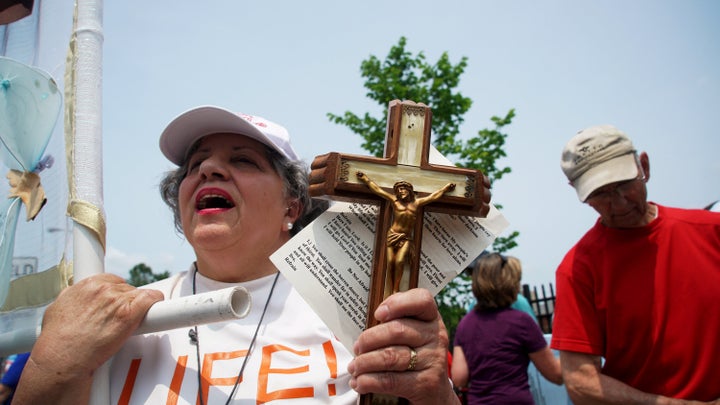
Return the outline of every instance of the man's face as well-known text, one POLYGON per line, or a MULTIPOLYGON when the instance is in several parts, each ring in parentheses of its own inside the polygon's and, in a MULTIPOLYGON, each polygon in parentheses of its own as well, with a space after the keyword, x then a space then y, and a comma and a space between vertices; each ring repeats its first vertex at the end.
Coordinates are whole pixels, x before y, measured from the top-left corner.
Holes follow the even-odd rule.
POLYGON ((630 180, 622 181, 608 184, 593 191, 587 198, 586 203, 594 209, 600 214, 602 223, 606 226, 613 228, 630 228, 643 226, 648 223, 646 215, 648 207, 647 202, 647 198, 646 179, 642 170, 639 170, 638 177, 630 180))

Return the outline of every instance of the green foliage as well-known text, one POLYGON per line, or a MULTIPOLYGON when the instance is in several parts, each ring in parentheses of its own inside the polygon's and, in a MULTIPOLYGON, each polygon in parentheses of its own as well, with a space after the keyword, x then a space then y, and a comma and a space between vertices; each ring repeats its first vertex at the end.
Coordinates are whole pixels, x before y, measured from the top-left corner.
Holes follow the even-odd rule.
POLYGON ((170 276, 169 272, 167 271, 157 274, 153 273, 151 268, 143 263, 141 263, 134 266, 129 272, 130 278, 126 280, 129 284, 133 286, 138 287, 160 280, 167 278, 170 276))
POLYGON ((381 61, 373 55, 361 63, 361 75, 365 80, 364 84, 368 91, 365 95, 378 103, 384 113, 376 118, 367 113, 361 117, 347 110, 342 116, 331 113, 327 114, 331 121, 346 126, 364 138, 363 148, 375 156, 381 157, 383 153, 386 127, 386 118, 384 114, 390 101, 396 99, 422 102, 431 107, 433 112, 432 131, 437 137, 433 143, 443 153, 460 151, 460 147, 455 141, 464 115, 470 108, 473 101, 452 90, 459 84, 459 79, 467 64, 467 58, 463 58, 456 66, 450 62, 448 55, 444 53, 434 65, 428 63, 422 51, 415 56, 405 50, 406 39, 401 36, 398 45, 392 47, 385 61, 381 61))
MULTIPOLYGON (((493 183, 512 171, 510 167, 497 167, 498 160, 507 156, 504 149, 507 136, 504 132, 505 127, 511 123, 516 113, 513 108, 502 117, 492 116, 493 128, 479 130, 475 137, 467 140, 459 139, 459 127, 464 121, 463 115, 468 112, 473 100, 464 96, 456 89, 467 65, 467 58, 463 56, 457 64, 453 64, 445 51, 434 64, 427 61, 422 51, 414 55, 406 49, 406 37, 401 37, 397 45, 393 46, 385 59, 381 60, 372 55, 361 63, 361 76, 365 79, 364 86, 368 89, 366 96, 379 104, 383 113, 376 117, 367 112, 360 116, 348 110, 341 115, 330 113, 326 114, 332 122, 344 125, 364 139, 362 147, 376 157, 383 157, 386 126, 386 111, 388 103, 395 99, 422 102, 432 109, 432 125, 433 143, 440 153, 455 161, 458 166, 481 170, 493 183)), ((459 321, 465 313, 465 309, 472 297, 469 279, 463 272, 439 293, 436 299, 445 324, 452 336, 459 321)), ((508 236, 497 238, 491 249, 500 253, 517 246, 516 239, 519 233, 515 231, 508 236)))

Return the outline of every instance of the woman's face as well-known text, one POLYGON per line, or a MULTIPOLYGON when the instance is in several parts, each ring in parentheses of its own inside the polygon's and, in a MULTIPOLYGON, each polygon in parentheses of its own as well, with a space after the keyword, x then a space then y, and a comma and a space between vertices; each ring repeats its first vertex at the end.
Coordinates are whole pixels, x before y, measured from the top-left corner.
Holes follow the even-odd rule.
POLYGON ((197 253, 225 251, 230 248, 239 255, 250 255, 259 254, 258 258, 265 259, 282 244, 287 236, 287 222, 295 220, 287 217, 289 203, 284 194, 283 181, 268 160, 265 145, 247 137, 235 134, 213 134, 200 139, 198 147, 188 158, 188 172, 179 187, 179 204, 182 227, 186 237, 197 253))

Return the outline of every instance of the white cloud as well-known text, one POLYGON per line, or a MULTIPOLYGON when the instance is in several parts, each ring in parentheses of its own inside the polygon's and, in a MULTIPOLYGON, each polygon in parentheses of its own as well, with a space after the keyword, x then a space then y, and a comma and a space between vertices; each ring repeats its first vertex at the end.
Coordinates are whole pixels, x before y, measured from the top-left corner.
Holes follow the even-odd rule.
POLYGON ((115 274, 124 278, 129 278, 129 270, 136 265, 140 263, 148 264, 148 258, 142 255, 132 254, 121 251, 111 246, 108 246, 105 258, 105 272, 115 274))

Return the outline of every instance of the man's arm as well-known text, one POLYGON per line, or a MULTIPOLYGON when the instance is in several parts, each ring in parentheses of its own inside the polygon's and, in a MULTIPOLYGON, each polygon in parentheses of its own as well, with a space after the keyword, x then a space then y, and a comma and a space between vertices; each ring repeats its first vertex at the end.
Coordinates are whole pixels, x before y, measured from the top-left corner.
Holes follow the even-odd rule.
POLYGON ((694 405, 707 404, 720 405, 720 400, 708 402, 675 399, 647 393, 638 390, 618 380, 602 374, 601 369, 601 360, 599 356, 573 352, 561 351, 560 356, 563 378, 569 395, 573 402, 578 405, 612 404, 635 405, 694 405))

